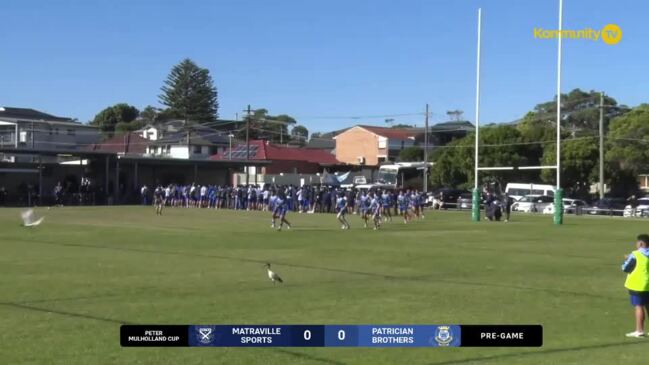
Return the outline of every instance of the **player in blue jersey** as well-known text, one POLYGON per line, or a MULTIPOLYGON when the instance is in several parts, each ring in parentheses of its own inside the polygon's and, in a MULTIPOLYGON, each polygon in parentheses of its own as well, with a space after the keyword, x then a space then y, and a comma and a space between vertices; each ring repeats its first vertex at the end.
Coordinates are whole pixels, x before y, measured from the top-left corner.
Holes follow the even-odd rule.
POLYGON ((423 197, 419 191, 415 189, 412 193, 411 198, 413 202, 414 213, 417 218, 419 219, 423 219, 423 197))
POLYGON ((338 197, 336 201, 337 218, 342 225, 341 229, 349 229, 350 226, 346 218, 346 216, 348 209, 348 204, 346 196, 343 192, 339 192, 338 197))
POLYGON ((404 224, 407 224, 409 220, 409 203, 408 199, 407 194, 402 191, 401 190, 397 198, 397 202, 399 209, 399 214, 403 217, 404 221, 404 224))
POLYGON ((419 197, 420 215, 420 219, 424 219, 425 218, 424 211, 426 203, 426 193, 422 191, 422 192, 419 193, 419 197))
POLYGON ((381 196, 382 206, 382 215, 383 215, 386 222, 389 220, 391 223, 392 219, 392 216, 390 210, 392 206, 392 197, 389 191, 385 190, 384 190, 381 196))
POLYGON ((280 217, 280 224, 278 228, 278 232, 282 230, 284 224, 286 224, 288 230, 292 227, 286 218, 287 210, 288 212, 287 198, 282 196, 283 197, 278 197, 275 203, 277 207, 277 215, 279 219, 280 217))
POLYGON ((358 205, 361 217, 363 219, 364 223, 364 227, 367 228, 368 221, 369 217, 369 210, 370 200, 366 192, 362 192, 361 194, 359 191, 359 200, 358 205))
POLYGON ((380 228, 381 218, 381 205, 379 196, 373 192, 369 194, 371 199, 370 203, 370 207, 369 207, 372 218, 374 225, 374 230, 378 230, 380 228))
POLYGON ((275 191, 272 191, 269 198, 268 203, 268 210, 272 212, 271 228, 275 228, 276 227, 275 222, 278 216, 279 211, 277 203, 278 197, 275 191))

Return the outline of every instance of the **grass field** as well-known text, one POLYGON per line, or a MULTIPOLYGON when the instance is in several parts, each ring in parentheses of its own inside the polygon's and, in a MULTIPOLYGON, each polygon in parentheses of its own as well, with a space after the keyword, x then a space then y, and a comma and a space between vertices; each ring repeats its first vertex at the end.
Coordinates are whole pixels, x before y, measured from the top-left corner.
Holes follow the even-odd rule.
POLYGON ((158 218, 149 207, 92 207, 80 208, 37 209, 36 213, 47 215, 44 224, 31 230, 20 226, 18 209, 0 209, 0 364, 452 364, 614 364, 629 361, 644 363, 649 353, 649 340, 628 340, 623 335, 633 329, 632 309, 623 286, 624 276, 619 267, 624 254, 631 252, 635 234, 649 231, 647 221, 588 217, 567 217, 563 227, 552 226, 550 216, 516 216, 511 223, 471 223, 468 213, 452 212, 429 213, 426 220, 409 225, 388 223, 381 232, 360 229, 360 218, 352 216, 352 231, 341 231, 333 215, 288 215, 295 229, 279 232, 270 230, 268 213, 170 209, 158 218), (127 323, 205 324, 338 324, 543 323, 546 343, 542 348, 453 348, 439 349, 299 348, 120 348, 119 325, 127 323), (268 260, 286 283, 274 288, 261 265, 268 260))

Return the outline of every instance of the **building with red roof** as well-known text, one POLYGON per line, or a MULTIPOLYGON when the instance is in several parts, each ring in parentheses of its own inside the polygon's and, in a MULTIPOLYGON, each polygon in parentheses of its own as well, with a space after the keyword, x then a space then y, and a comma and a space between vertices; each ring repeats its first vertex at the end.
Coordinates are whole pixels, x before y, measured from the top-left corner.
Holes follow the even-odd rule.
MULTIPOLYGON (((249 160, 263 160, 270 161, 269 165, 262 167, 261 174, 297 173, 312 174, 321 172, 327 167, 339 165, 340 163, 333 154, 326 150, 305 148, 290 147, 272 144, 267 141, 261 140, 250 140, 249 160)), ((210 157, 211 160, 246 160, 248 156, 247 145, 243 143, 226 150, 210 157)))
POLYGON ((414 146, 417 138, 422 133, 411 129, 405 129, 381 127, 361 125, 357 125, 342 132, 335 136, 336 146, 336 159, 344 163, 355 165, 377 166, 381 163, 396 159, 403 148, 414 146))

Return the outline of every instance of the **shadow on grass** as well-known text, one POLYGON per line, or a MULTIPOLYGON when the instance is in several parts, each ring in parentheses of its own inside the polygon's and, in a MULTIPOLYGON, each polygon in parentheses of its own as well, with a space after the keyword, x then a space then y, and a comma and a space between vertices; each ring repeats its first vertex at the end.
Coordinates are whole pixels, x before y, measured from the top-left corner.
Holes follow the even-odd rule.
POLYGON ((35 306, 17 303, 0 303, 3 306, 26 310, 59 315, 77 318, 87 319, 118 324, 136 324, 131 322, 111 318, 79 313, 72 312, 38 307, 35 306))
MULTIPOLYGON (((273 265, 305 269, 348 274, 390 280, 416 281, 434 283, 439 282, 460 285, 487 287, 506 288, 520 290, 540 291, 559 294, 567 294, 577 296, 615 300, 619 299, 615 297, 583 292, 578 292, 552 288, 541 288, 507 284, 486 283, 452 280, 441 278, 436 278, 432 275, 407 277, 378 273, 344 269, 299 264, 274 261, 273 265), (432 281, 426 280, 433 277, 432 281)), ((268 260, 251 259, 242 257, 175 251, 162 251, 158 250, 126 247, 121 247, 67 243, 52 242, 31 240, 20 240, 29 243, 43 244, 66 247, 73 247, 89 249, 100 249, 116 251, 131 252, 177 256, 209 258, 259 264, 265 264, 268 260)))
POLYGON ((629 346, 641 344, 646 345, 646 341, 629 340, 622 342, 617 342, 602 344, 596 344, 563 348, 550 349, 537 351, 533 351, 510 353, 487 356, 477 357, 441 362, 430 363, 427 365, 449 365, 462 364, 485 361, 500 360, 511 358, 527 357, 541 355, 547 355, 571 352, 575 351, 592 350, 617 347, 629 346))
POLYGON ((329 364, 336 365, 346 365, 346 363, 341 362, 324 358, 314 356, 301 353, 280 348, 273 348, 272 351, 292 356, 303 360, 307 360, 329 364))

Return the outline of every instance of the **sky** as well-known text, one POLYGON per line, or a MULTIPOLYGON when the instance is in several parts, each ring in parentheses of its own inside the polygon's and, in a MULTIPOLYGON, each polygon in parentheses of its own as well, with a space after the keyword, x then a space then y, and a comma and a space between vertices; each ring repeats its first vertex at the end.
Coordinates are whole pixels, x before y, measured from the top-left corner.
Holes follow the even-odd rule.
MULTIPOLYGON (((141 109, 148 105, 159 106, 160 89, 172 66, 187 57, 210 71, 219 92, 219 117, 232 120, 248 106, 268 109, 271 114, 290 114, 312 132, 334 130, 357 124, 386 125, 385 119, 423 126, 425 103, 430 104, 432 123, 447 121, 446 110, 463 110, 465 119, 475 121, 476 44, 477 8, 483 8, 480 123, 512 122, 541 102, 551 100, 556 92, 556 40, 534 39, 534 28, 558 29, 558 0, 353 0, 279 0, 275 1, 251 0, 155 0, 67 1, 3 0, 0 13, 0 106, 28 107, 86 122, 105 107, 124 101, 141 109)), ((609 23, 618 24, 624 33, 621 42, 615 45, 580 39, 564 40, 562 90, 603 90, 623 104, 633 106, 649 101, 649 26, 645 23, 649 8, 648 1, 564 0, 564 29, 600 28, 609 23)))

